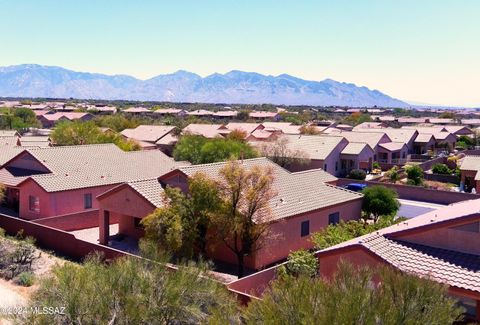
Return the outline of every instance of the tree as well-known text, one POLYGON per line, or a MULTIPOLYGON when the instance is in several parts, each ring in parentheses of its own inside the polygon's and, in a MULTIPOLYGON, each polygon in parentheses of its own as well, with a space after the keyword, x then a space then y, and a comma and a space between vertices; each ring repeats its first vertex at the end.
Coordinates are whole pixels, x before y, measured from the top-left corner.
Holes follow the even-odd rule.
POLYGON ((242 140, 225 138, 218 138, 210 139, 197 135, 191 135, 187 134, 182 136, 175 147, 173 154, 175 160, 185 160, 190 162, 193 164, 198 164, 225 161, 229 159, 244 159, 257 157, 257 152, 251 145, 242 140))
POLYGON ((221 284, 204 276, 208 271, 207 265, 179 265, 175 270, 161 260, 143 259, 135 257, 119 257, 109 264, 102 263, 100 256, 88 257, 82 266, 68 262, 55 266, 51 276, 42 281, 40 287, 30 301, 30 307, 47 306, 54 308, 65 307, 63 313, 21 313, 19 316, 21 323, 30 324, 190 324, 205 323, 214 315, 221 320, 237 308, 233 298, 221 284))
POLYGON ((373 217, 373 221, 376 223, 380 216, 391 216, 395 214, 399 210, 400 204, 397 199, 397 194, 394 190, 387 188, 383 186, 371 186, 373 187, 368 187, 363 190, 363 198, 362 209, 365 214, 367 218, 373 217))
POLYGON ((317 275, 318 269, 318 260, 313 253, 306 250, 301 249, 290 253, 287 259, 287 263, 283 265, 279 268, 279 276, 296 276, 294 277, 302 276, 313 277, 317 275))
POLYGON ((4 184, 0 183, 0 204, 2 203, 5 198, 6 188, 4 184))
POLYGON ((398 166, 393 166, 392 168, 385 173, 385 176, 394 184, 400 180, 400 175, 398 170, 398 166))
POLYGON ((188 193, 184 194, 180 189, 174 188, 166 188, 163 200, 165 205, 152 213, 142 220, 146 233, 146 237, 158 243, 167 251, 173 253, 181 258, 191 259, 198 250, 204 257, 206 254, 206 249, 209 239, 207 231, 210 227, 210 223, 211 214, 215 212, 219 206, 219 201, 217 184, 204 173, 197 173, 189 179, 188 193))
POLYGON ((238 270, 238 276, 243 277, 245 265, 245 257, 252 254, 262 248, 265 241, 273 237, 269 224, 273 217, 269 203, 276 194, 273 189, 274 176, 272 168, 254 166, 247 170, 239 161, 230 161, 219 171, 219 193, 221 204, 219 211, 214 215, 213 224, 217 239, 237 256, 238 270))
POLYGON ((422 184, 423 182, 423 171, 420 167, 416 165, 411 165, 413 166, 406 166, 405 169, 407 176, 407 182, 409 185, 413 185, 417 186, 422 184))
POLYGON ((96 126, 109 128, 117 132, 120 132, 128 128, 135 128, 141 124, 141 121, 135 118, 128 119, 124 116, 120 114, 113 114, 115 115, 99 116, 94 119, 96 126))
POLYGON ((310 161, 306 152, 299 149, 294 149, 289 146, 289 142, 288 138, 284 137, 278 137, 275 141, 271 142, 266 142, 261 145, 259 150, 262 156, 268 157, 271 160, 282 167, 287 168, 294 164, 307 165, 310 161))
POLYGON ((81 145, 90 144, 109 143, 113 143, 125 151, 133 151, 142 149, 135 141, 129 140, 125 140, 120 134, 104 134, 96 125, 93 121, 89 121, 85 122, 81 121, 66 121, 58 124, 57 125, 51 135, 51 137, 55 144, 60 146, 67 145, 81 145))
POLYGON ((243 314, 245 324, 429 324, 450 324, 461 319, 462 309, 457 306, 455 300, 447 295, 447 288, 432 281, 403 273, 386 266, 377 267, 373 269, 366 267, 357 268, 346 263, 340 263, 338 271, 332 279, 300 277, 288 277, 274 280, 271 286, 264 294, 261 300, 252 300, 243 314))
POLYGON ((387 217, 383 217, 375 223, 367 223, 355 220, 350 220, 346 222, 342 220, 337 224, 331 224, 319 231, 312 234, 311 239, 314 244, 315 249, 319 250, 327 248, 357 237, 362 236, 367 234, 403 221, 406 219, 402 217, 396 218, 392 216, 387 217))

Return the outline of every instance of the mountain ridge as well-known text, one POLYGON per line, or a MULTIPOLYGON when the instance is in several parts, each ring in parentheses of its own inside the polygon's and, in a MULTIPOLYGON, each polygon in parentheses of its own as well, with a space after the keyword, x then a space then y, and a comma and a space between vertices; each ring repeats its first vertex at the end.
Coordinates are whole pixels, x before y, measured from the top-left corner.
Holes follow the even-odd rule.
POLYGON ((124 74, 111 75, 87 72, 79 72, 61 67, 31 64, 0 67, 0 97, 54 97, 59 98, 144 100, 183 102, 195 102, 237 104, 268 104, 370 107, 374 106, 393 107, 410 107, 407 103, 389 96, 377 90, 349 83, 327 79, 320 81, 305 80, 285 73, 275 76, 237 70, 232 70, 224 74, 214 73, 204 77, 189 71, 179 70, 173 73, 159 75, 143 80, 124 74))

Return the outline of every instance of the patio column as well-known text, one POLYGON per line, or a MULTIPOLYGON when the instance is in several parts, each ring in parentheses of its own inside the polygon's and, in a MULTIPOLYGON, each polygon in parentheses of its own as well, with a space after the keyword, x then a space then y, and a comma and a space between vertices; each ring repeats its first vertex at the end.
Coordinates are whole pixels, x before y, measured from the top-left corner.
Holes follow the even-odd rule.
POLYGON ((100 209, 99 214, 99 243, 103 245, 108 245, 109 237, 110 237, 109 230, 109 224, 110 212, 107 210, 100 209))

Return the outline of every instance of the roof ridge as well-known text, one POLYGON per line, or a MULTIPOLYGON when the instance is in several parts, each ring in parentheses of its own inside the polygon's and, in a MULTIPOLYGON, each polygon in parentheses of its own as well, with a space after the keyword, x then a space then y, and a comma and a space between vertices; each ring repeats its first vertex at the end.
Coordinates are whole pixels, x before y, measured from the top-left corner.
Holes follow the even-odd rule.
MULTIPOLYGON (((224 164, 228 163, 230 161, 224 161, 220 162, 216 162, 204 164, 200 164, 187 166, 181 166, 177 169, 192 168, 196 168, 206 166, 212 166, 224 164)), ((275 163, 266 157, 259 157, 255 158, 251 158, 245 159, 239 160, 241 159, 233 160, 238 162, 239 161, 243 162, 248 161, 263 160, 267 160, 270 162, 275 164, 275 163)))

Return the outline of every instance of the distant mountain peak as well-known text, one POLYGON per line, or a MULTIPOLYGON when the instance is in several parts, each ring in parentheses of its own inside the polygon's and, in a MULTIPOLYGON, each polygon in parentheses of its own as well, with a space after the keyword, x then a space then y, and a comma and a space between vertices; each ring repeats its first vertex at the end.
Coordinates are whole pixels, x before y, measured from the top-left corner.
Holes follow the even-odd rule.
POLYGON ((277 76, 269 76, 258 73, 233 70, 223 74, 215 73, 203 78, 192 72, 180 70, 170 74, 159 75, 147 80, 141 80, 125 75, 109 75, 94 73, 77 72, 60 67, 31 64, 24 64, 15 66, 0 67, 0 97, 37 97, 93 99, 112 99, 193 102, 236 104, 261 104, 266 103, 275 104, 325 106, 345 106, 368 107, 374 106, 395 107, 409 107, 409 104, 384 94, 377 90, 372 90, 349 83, 340 82, 330 79, 319 81, 304 80, 287 74, 281 74, 277 76))

